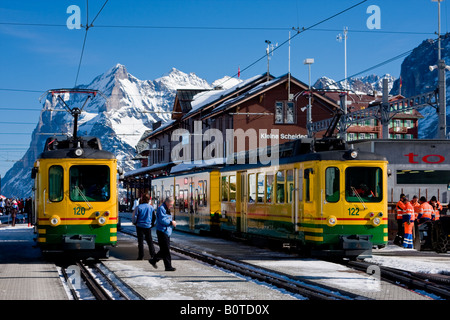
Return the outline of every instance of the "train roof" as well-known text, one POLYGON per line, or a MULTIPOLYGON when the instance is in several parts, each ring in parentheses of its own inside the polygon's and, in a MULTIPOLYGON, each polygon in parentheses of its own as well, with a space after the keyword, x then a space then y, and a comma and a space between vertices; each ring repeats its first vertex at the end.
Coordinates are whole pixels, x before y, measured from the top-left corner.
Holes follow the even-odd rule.
POLYGON ((44 151, 40 154, 39 159, 53 159, 70 158, 93 159, 116 159, 115 155, 109 151, 103 150, 100 141, 97 137, 85 136, 87 137, 79 137, 76 139, 59 136, 47 138, 44 148, 44 151))

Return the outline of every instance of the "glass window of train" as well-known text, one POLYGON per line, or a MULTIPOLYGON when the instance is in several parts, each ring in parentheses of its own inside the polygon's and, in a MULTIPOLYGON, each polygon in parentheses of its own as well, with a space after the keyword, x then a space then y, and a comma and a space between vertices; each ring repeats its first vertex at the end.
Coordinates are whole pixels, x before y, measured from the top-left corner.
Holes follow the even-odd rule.
POLYGON ((173 196, 173 185, 170 185, 170 191, 169 192, 170 196, 173 196))
POLYGON ((286 188, 287 196, 287 202, 292 204, 294 192, 294 172, 292 169, 286 171, 286 175, 287 189, 286 188))
POLYGON ((188 212, 188 205, 189 201, 188 194, 188 189, 184 189, 183 192, 184 204, 184 208, 185 212, 188 212))
POLYGON ((282 171, 278 171, 276 176, 277 182, 277 188, 276 193, 277 199, 277 203, 284 203, 285 201, 285 174, 284 170, 282 171))
POLYGON ((339 189, 340 174, 339 169, 335 167, 328 167, 325 172, 325 192, 326 196, 325 197, 327 202, 338 202, 340 197, 340 187, 339 189))
POLYGON ((230 181, 230 202, 236 202, 236 176, 234 175, 232 175, 229 177, 230 181))
POLYGON ((204 186, 203 187, 203 182, 201 179, 198 183, 198 201, 200 206, 201 206, 205 205, 203 204, 204 200, 204 194, 203 190, 204 186))
POLYGON ((260 203, 264 203, 264 197, 265 185, 264 187, 265 179, 265 174, 263 173, 258 173, 257 176, 257 202, 260 203))
POLYGON ((298 172, 298 201, 303 201, 303 170, 299 169, 298 172))
POLYGON ((71 167, 69 171, 70 191, 69 189, 70 199, 77 202, 82 201, 107 201, 110 197, 110 171, 108 166, 102 165, 77 165, 71 167))
POLYGON ((49 167, 49 201, 55 202, 59 202, 63 200, 64 191, 63 188, 63 170, 62 166, 56 165, 49 167))
POLYGON ((345 187, 346 200, 349 202, 361 202, 361 200, 365 202, 380 202, 382 199, 382 172, 381 168, 373 167, 348 167, 345 172, 345 180, 346 189, 345 187))
POLYGON ((221 184, 222 196, 222 201, 228 201, 228 177, 223 175, 221 184))
POLYGON ((254 173, 248 175, 249 190, 249 194, 248 201, 250 203, 254 203, 256 199, 256 176, 254 173))
POLYGON ((274 177, 273 173, 269 173, 267 174, 266 175, 266 203, 273 203, 273 193, 274 177))
POLYGON ((312 169, 305 169, 304 171, 305 195, 305 201, 311 201, 311 181, 311 176, 312 169))

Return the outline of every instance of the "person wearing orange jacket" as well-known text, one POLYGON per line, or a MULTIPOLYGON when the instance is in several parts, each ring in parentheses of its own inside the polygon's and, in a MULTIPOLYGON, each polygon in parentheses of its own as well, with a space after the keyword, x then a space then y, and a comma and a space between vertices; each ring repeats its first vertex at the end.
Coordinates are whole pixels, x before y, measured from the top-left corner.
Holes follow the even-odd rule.
POLYGON ((439 201, 437 201, 436 196, 434 196, 430 199, 429 204, 433 207, 432 220, 435 221, 436 221, 440 219, 440 213, 443 209, 443 208, 439 201))
POLYGON ((418 196, 416 195, 415 194, 410 202, 412 205, 413 206, 415 215, 414 220, 417 220, 418 215, 420 211, 420 203, 418 201, 418 196))
POLYGON ((402 244, 404 232, 403 227, 403 215, 406 211, 406 206, 404 202, 405 197, 405 193, 400 195, 400 200, 397 202, 396 207, 396 213, 398 232, 397 230, 397 235, 394 241, 394 244, 400 245, 402 244))
POLYGON ((404 233, 403 242, 403 247, 407 249, 413 249, 413 232, 415 216, 414 211, 413 205, 408 201, 407 197, 404 197, 405 211, 402 218, 403 222, 404 233))
POLYGON ((419 223, 423 223, 432 219, 432 215, 434 211, 433 207, 429 204, 424 196, 422 196, 419 200, 420 205, 420 209, 418 217, 419 221, 419 223))

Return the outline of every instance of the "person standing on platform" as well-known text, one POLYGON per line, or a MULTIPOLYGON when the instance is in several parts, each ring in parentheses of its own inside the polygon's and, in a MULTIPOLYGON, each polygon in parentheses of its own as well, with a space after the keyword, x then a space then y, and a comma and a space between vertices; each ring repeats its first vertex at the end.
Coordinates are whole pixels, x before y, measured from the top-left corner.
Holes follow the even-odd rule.
POLYGON ((136 226, 136 229, 138 241, 138 256, 137 260, 143 260, 144 256, 144 238, 149 248, 150 256, 151 260, 155 255, 155 250, 152 239, 151 234, 151 228, 155 225, 156 216, 153 207, 149 204, 150 200, 150 194, 143 194, 140 204, 134 209, 132 221, 136 226))
POLYGON ((414 219, 415 215, 414 214, 414 209, 412 205, 408 200, 407 197, 404 197, 405 211, 403 215, 403 226, 404 232, 403 243, 403 247, 407 249, 413 249, 413 237, 414 219))
POLYGON ((165 271, 175 271, 176 269, 172 266, 171 262, 170 245, 170 237, 172 233, 174 227, 176 227, 176 222, 173 218, 170 210, 173 209, 174 200, 173 197, 168 197, 161 206, 158 207, 156 214, 156 223, 158 242, 160 250, 155 257, 149 260, 149 263, 155 268, 157 268, 157 262, 162 259, 165 267, 165 271))
POLYGON ((424 196, 422 196, 419 200, 420 205, 420 209, 418 217, 419 221, 419 223, 423 223, 431 220, 434 208, 429 204, 424 196))
POLYGON ((400 200, 398 201, 396 205, 397 221, 397 226, 398 228, 397 235, 394 240, 394 244, 401 246, 402 244, 404 232, 403 227, 403 214, 405 213, 406 207, 404 200, 405 198, 405 194, 401 194, 400 196, 400 200))
POLYGON ((443 208, 441 204, 437 199, 436 196, 434 196, 430 199, 429 204, 433 207, 432 220, 435 221, 436 221, 440 219, 440 214, 443 209, 443 208))
POLYGON ((414 209, 414 214, 415 214, 414 218, 415 222, 417 218, 420 211, 420 203, 418 201, 418 196, 416 195, 415 194, 410 202, 412 205, 414 209))

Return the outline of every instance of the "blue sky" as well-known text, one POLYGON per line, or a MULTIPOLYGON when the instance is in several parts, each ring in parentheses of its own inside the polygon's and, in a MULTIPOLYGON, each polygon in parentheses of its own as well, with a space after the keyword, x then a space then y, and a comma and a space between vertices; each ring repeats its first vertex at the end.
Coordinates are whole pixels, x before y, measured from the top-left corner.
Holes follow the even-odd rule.
MULTIPOLYGON (((288 38, 289 29, 293 27, 308 27, 361 1, 340 0, 188 0, 142 1, 109 0, 89 31, 79 77, 78 84, 88 83, 95 77, 118 63, 124 64, 129 72, 140 79, 155 79, 165 74, 173 67, 187 73, 192 72, 211 82, 226 75, 234 75, 240 65, 241 70, 265 54, 265 40, 280 44, 288 38), (125 28, 116 26, 150 26, 162 28, 125 28), (219 29, 196 29, 191 27, 213 27, 219 29), (232 30, 219 28, 237 28, 232 30)), ((307 83, 307 67, 303 65, 304 58, 315 58, 312 68, 312 79, 327 76, 337 80, 344 78, 344 44, 336 41, 336 36, 344 26, 348 27, 348 75, 354 74, 415 47, 437 31, 437 3, 427 0, 367 1, 355 8, 318 26, 295 37, 291 43, 291 73, 307 83), (365 24, 370 15, 366 11, 370 5, 380 6, 381 30, 369 30, 365 24)), ((8 88, 43 91, 50 88, 69 87, 74 85, 85 30, 69 30, 65 25, 70 14, 65 12, 70 5, 77 5, 81 8, 82 24, 86 21, 86 1, 73 0, 67 1, 55 0, 29 1, 0 0, 0 89, 8 88), (54 24, 62 26, 9 25, 5 23, 54 24)), ((41 108, 38 99, 41 93, 5 91, 0 90, 0 173, 2 177, 13 162, 21 157, 30 142, 31 133, 38 121, 39 111, 8 111, 1 108, 41 108)), ((288 46, 276 50, 271 60, 271 73, 277 76, 287 72, 288 60, 288 46)), ((388 73, 399 77, 401 59, 369 72, 381 75, 388 73)), ((243 79, 265 72, 267 67, 265 58, 241 74, 243 79)), ((90 0, 89 5, 89 20, 93 18, 104 4, 104 0, 90 0)), ((447 0, 441 4, 442 33, 448 31, 447 0)))

